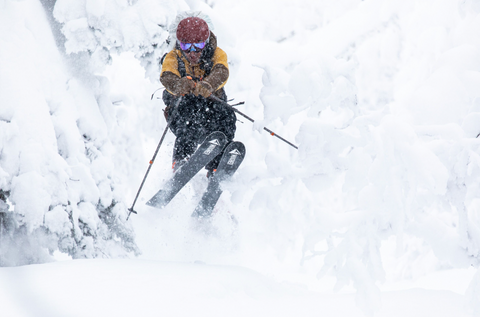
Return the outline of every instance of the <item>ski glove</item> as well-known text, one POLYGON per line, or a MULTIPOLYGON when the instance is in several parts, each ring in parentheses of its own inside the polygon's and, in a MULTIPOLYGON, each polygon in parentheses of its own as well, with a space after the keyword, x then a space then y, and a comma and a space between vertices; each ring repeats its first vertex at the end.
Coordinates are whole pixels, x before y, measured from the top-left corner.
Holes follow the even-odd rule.
POLYGON ((207 98, 213 93, 213 89, 211 85, 207 82, 205 81, 201 81, 197 83, 193 92, 195 96, 199 96, 200 95, 206 98, 207 98))
POLYGON ((179 79, 175 85, 175 91, 178 92, 179 95, 185 95, 191 93, 195 87, 195 83, 191 78, 185 77, 183 77, 179 79))

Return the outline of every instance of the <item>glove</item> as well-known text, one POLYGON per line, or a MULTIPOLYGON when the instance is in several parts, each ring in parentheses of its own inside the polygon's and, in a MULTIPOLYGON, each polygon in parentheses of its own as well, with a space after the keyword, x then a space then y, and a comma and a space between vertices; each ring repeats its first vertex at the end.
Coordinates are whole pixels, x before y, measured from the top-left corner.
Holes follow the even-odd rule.
POLYGON ((201 81, 197 83, 193 91, 194 95, 197 96, 201 95, 202 96, 206 98, 207 98, 213 93, 213 89, 211 85, 207 82, 205 81, 201 81))
POLYGON ((191 93, 195 87, 195 83, 191 78, 183 77, 176 83, 175 91, 178 91, 178 94, 183 95, 185 95, 191 93))

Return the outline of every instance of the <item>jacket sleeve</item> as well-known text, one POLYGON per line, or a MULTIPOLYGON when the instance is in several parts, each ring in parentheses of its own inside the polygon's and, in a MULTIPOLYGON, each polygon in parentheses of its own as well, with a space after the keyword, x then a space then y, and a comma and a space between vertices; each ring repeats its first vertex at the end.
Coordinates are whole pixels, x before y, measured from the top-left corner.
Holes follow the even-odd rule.
POLYGON ((167 91, 175 95, 177 95, 181 92, 179 91, 180 85, 181 76, 178 70, 178 62, 174 49, 166 55, 162 65, 162 68, 160 76, 160 81, 167 91))
POLYGON ((229 74, 227 55, 223 50, 217 47, 214 54, 212 61, 213 61, 213 66, 209 76, 205 77, 204 80, 211 85, 214 91, 216 91, 224 86, 228 80, 229 74))

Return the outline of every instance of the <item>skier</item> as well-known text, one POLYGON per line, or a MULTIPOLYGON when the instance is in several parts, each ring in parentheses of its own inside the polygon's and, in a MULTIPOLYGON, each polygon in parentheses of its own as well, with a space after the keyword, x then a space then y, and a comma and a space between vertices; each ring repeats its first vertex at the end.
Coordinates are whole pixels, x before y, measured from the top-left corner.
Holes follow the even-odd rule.
POLYGON ((160 79, 165 88, 163 99, 166 105, 165 114, 169 127, 176 137, 173 153, 173 168, 175 173, 164 185, 146 204, 156 208, 162 208, 168 204, 190 179, 196 175, 201 168, 205 167, 208 172, 208 186, 192 216, 199 217, 209 217, 222 192, 221 184, 232 176, 244 159, 246 151, 243 143, 233 140, 236 128, 236 118, 234 109, 226 103, 227 97, 224 89, 229 73, 226 53, 217 46, 217 40, 205 18, 201 17, 199 13, 190 13, 177 18, 178 22, 173 30, 176 37, 175 48, 163 57, 160 79))
MULTIPOLYGON (((217 38, 210 29, 206 21, 198 16, 189 16, 182 19, 176 27, 176 39, 175 48, 165 55, 162 65, 160 80, 164 87, 163 100, 166 106, 165 117, 171 130, 176 137, 172 160, 172 167, 175 171, 186 162, 206 136, 215 131, 219 131, 225 134, 229 143, 233 140, 236 128, 236 117, 234 111, 209 98, 212 94, 223 101, 228 100, 224 88, 229 76, 229 71, 226 53, 217 46, 217 38)), ((211 176, 218 165, 222 152, 204 167, 208 170, 207 176, 211 176)))
MULTIPOLYGON (((170 129, 176 137, 172 160, 172 167, 175 173, 151 199, 146 202, 149 207, 164 208, 176 195, 204 166, 207 170, 208 186, 192 216, 209 218, 222 192, 222 183, 229 179, 236 171, 245 157, 246 151, 244 144, 233 140, 236 128, 235 111, 253 123, 255 121, 228 104, 224 87, 229 76, 227 54, 217 46, 217 39, 208 23, 209 19, 198 12, 177 15, 175 27, 171 29, 172 35, 176 37, 175 48, 163 56, 160 80, 165 88, 163 98, 166 108, 164 113, 170 129)), ((129 213, 136 213, 133 208, 167 130, 166 128, 133 203, 129 213)), ((264 127, 266 131, 297 149, 296 146, 264 127)))
MULTIPOLYGON (((176 38, 175 48, 163 56, 160 80, 164 87, 163 100, 166 106, 165 115, 169 127, 176 137, 172 159, 174 174, 152 198, 145 203, 150 207, 164 208, 176 195, 204 166, 208 170, 208 186, 192 216, 209 218, 222 192, 222 183, 230 178, 236 171, 245 157, 246 151, 244 144, 233 140, 236 128, 235 111, 253 123, 255 121, 228 104, 224 87, 229 76, 229 72, 226 53, 217 46, 217 39, 208 23, 209 19, 198 12, 177 15, 175 26, 171 30, 176 38)), ((133 208, 167 130, 165 130, 132 206, 128 211, 136 213, 133 208)), ((263 129, 296 148, 297 147, 268 129, 263 129)))

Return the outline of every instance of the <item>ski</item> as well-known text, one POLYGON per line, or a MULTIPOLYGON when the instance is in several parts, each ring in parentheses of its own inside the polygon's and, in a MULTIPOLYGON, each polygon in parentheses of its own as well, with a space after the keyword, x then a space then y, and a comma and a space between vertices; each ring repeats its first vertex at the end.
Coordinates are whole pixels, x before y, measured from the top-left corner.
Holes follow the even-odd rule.
POLYGON ((245 146, 240 142, 231 142, 225 149, 216 171, 210 176, 207 188, 195 210, 192 215, 195 217, 210 217, 217 202, 223 191, 221 187, 222 182, 230 178, 238 168, 244 159, 246 151, 245 146))
POLYGON ((184 165, 179 168, 165 184, 163 189, 159 190, 146 204, 149 206, 157 208, 162 208, 167 205, 184 186, 189 181, 207 164, 221 152, 227 142, 226 137, 222 132, 216 131, 209 135, 184 165))

